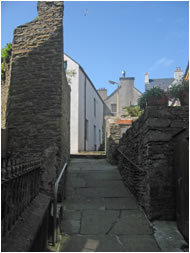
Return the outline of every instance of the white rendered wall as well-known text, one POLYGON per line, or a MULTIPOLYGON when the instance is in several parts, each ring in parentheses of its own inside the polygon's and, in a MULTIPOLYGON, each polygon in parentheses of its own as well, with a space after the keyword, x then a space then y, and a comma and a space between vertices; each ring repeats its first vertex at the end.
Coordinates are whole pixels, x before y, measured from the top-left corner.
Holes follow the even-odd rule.
POLYGON ((85 143, 84 145, 85 139, 85 76, 83 72, 82 72, 80 68, 79 69, 79 133, 78 146, 78 150, 81 151, 85 151, 85 143))
POLYGON ((79 132, 78 134, 79 126, 78 128, 79 122, 79 65, 77 64, 68 57, 65 54, 64 56, 64 61, 67 61, 67 70, 75 70, 76 74, 71 79, 71 83, 69 84, 71 88, 71 96, 70 119, 70 150, 71 154, 79 153, 78 152, 78 144, 79 132))
POLYGON ((95 88, 92 85, 90 81, 84 72, 76 62, 66 55, 64 55, 64 61, 67 61, 67 70, 75 70, 76 72, 75 76, 71 80, 70 87, 71 85, 71 103, 70 134, 70 146, 71 154, 75 154, 81 151, 93 151, 96 143, 96 151, 102 142, 102 137, 103 115, 103 102, 95 88), (89 128, 87 140, 85 140, 85 120, 87 119, 89 123, 89 128), (96 101, 96 117, 94 114, 94 97, 96 101), (96 140, 94 140, 94 126, 96 126, 96 140), (101 139, 100 141, 99 134, 99 129, 101 132, 101 139), (84 90, 86 85, 86 91, 84 90))
POLYGON ((90 82, 87 77, 86 82, 86 119, 88 120, 89 124, 89 130, 88 139, 86 142, 86 151, 90 151, 94 150, 96 143, 96 149, 97 151, 99 147, 102 142, 102 136, 103 116, 103 103, 99 96, 95 90, 92 86, 90 82), (96 101, 96 117, 94 114, 94 97, 96 101), (96 139, 94 142, 94 126, 96 126, 96 139), (99 129, 101 132, 101 142, 99 139, 99 129))

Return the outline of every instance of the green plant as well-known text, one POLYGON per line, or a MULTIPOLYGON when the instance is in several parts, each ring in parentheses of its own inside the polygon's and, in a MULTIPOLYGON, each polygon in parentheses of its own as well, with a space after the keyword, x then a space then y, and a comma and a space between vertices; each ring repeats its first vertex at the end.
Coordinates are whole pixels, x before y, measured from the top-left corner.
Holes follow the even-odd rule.
POLYGON ((6 47, 4 48, 2 48, 1 53, 1 80, 5 80, 5 64, 8 63, 9 63, 11 55, 12 49, 12 45, 11 43, 7 43, 6 47))
POLYGON ((11 43, 7 43, 6 47, 4 48, 2 48, 1 55, 1 62, 6 62, 7 64, 9 60, 11 55, 12 49, 12 44, 11 43))
POLYGON ((71 69, 72 70, 67 70, 66 73, 67 81, 69 85, 71 82, 72 76, 73 78, 76 74, 76 71, 71 69))
POLYGON ((172 98, 181 98, 181 95, 182 97, 184 93, 188 93, 189 91, 189 81, 187 80, 183 80, 183 81, 179 83, 174 85, 169 89, 169 93, 172 98))
POLYGON ((139 105, 141 109, 143 109, 147 106, 147 102, 151 99, 153 99, 157 100, 162 98, 163 97, 167 97, 167 93, 162 89, 158 87, 154 87, 150 89, 145 91, 144 94, 141 95, 141 97, 139 97, 138 101, 138 105, 139 105))
POLYGON ((133 105, 124 107, 123 108, 126 113, 125 115, 122 116, 138 117, 143 113, 143 110, 141 110, 140 106, 136 105, 133 105))
POLYGON ((147 101, 145 96, 144 95, 143 93, 138 99, 137 101, 138 105, 141 109, 145 109, 146 105, 147 105, 147 101))
POLYGON ((4 65, 5 64, 1 63, 1 80, 5 80, 5 74, 4 65))

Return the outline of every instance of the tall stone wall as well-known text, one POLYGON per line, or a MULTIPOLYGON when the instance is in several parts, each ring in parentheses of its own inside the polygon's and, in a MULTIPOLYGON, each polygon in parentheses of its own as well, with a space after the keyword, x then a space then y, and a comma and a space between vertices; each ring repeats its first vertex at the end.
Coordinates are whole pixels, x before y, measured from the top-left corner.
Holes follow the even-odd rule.
POLYGON ((1 80, 1 128, 4 129, 6 128, 6 117, 7 105, 8 95, 10 84, 10 61, 7 63, 5 63, 5 80, 1 80))
POLYGON ((119 155, 119 163, 118 165, 124 181, 135 195, 139 203, 145 210, 150 219, 166 219, 171 220, 175 219, 175 181, 174 158, 173 151, 174 145, 172 136, 184 127, 188 127, 189 114, 189 110, 188 106, 178 107, 156 107, 148 107, 145 112, 138 120, 134 122, 131 128, 126 131, 119 143, 119 148, 131 161, 137 165, 137 167, 127 160, 123 155, 119 155))
POLYGON ((36 156, 43 159, 44 172, 43 175, 43 187, 46 191, 50 191, 54 180, 58 171, 69 156, 69 129, 70 107, 70 89, 67 83, 63 63, 63 2, 38 1, 38 17, 33 21, 17 27, 14 32, 14 36, 12 48, 12 57, 10 85, 7 110, 7 125, 9 134, 8 143, 8 150, 12 158, 21 158, 29 156, 36 156))

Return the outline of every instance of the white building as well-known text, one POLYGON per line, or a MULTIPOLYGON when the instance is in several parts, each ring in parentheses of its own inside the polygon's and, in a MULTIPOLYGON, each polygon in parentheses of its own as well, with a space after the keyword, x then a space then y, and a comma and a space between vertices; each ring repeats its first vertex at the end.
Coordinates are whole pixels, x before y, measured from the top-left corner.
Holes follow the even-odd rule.
POLYGON ((104 103, 93 84, 81 66, 68 55, 64 54, 64 67, 66 72, 76 73, 68 79, 70 79, 69 83, 71 87, 71 104, 70 135, 70 146, 71 154, 75 154, 79 152, 86 151, 91 151, 98 150, 100 145, 102 144, 103 115, 104 111, 104 103))

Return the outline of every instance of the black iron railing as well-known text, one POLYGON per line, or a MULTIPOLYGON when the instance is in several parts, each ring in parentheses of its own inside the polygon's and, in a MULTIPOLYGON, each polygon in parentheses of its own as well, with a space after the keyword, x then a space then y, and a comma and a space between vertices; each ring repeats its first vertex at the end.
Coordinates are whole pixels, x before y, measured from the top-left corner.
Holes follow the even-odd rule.
POLYGON ((7 161, 2 161, 1 172, 1 230, 2 236, 6 236, 8 233, 14 226, 21 216, 23 212, 28 206, 36 196, 39 192, 40 188, 41 168, 41 164, 40 160, 34 160, 30 161, 20 162, 11 160, 7 161))

